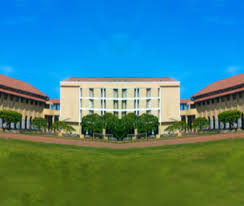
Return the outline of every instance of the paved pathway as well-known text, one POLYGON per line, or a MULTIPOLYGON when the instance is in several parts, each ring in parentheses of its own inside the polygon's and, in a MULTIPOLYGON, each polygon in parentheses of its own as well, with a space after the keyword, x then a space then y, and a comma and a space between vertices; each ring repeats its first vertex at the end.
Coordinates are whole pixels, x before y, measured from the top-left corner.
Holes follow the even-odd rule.
POLYGON ((140 142, 130 143, 119 144, 113 143, 100 142, 81 140, 58 138, 40 136, 17 134, 0 133, 0 138, 11 139, 15 139, 27 141, 38 142, 42 142, 46 143, 55 144, 72 145, 89 147, 102 148, 120 149, 139 148, 158 146, 168 145, 187 144, 200 142, 204 142, 220 140, 236 138, 244 138, 244 133, 222 134, 195 137, 181 138, 176 139, 158 140, 156 141, 152 140, 140 142))

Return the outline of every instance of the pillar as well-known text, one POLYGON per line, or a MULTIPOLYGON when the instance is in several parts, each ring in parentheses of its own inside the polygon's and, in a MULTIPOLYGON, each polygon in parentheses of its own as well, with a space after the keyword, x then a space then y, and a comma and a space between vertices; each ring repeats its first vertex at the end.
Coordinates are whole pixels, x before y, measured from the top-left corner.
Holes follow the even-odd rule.
POLYGON ((25 126, 25 120, 23 118, 21 122, 21 127, 22 129, 26 129, 25 126))
POLYGON ((217 118, 215 121, 215 129, 220 129, 219 126, 219 122, 217 118))
POLYGON ((3 122, 1 118, 0 119, 0 128, 3 128, 3 122))
POLYGON ((214 127, 213 124, 214 126, 213 121, 215 120, 211 119, 210 120, 210 129, 214 129, 214 127))

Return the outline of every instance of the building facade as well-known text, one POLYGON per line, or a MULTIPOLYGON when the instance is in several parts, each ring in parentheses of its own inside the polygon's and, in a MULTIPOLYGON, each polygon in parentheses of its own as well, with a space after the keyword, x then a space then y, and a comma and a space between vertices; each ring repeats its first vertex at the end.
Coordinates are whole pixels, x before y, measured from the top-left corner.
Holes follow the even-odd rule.
MULTIPOLYGON (((49 100, 49 97, 45 94, 28 83, 23 81, 18 80, 4 75, 0 75, 0 110, 10 110, 18 112, 22 115, 22 121, 16 125, 12 124, 10 128, 23 129, 31 129, 31 123, 33 119, 37 117, 46 118, 48 121, 49 128, 51 128, 52 124, 59 119, 59 114, 60 104, 59 100, 49 100)), ((4 127, 4 122, 0 118, 0 129, 4 127)))
POLYGON ((181 120, 185 122, 186 122, 190 129, 194 128, 193 127, 193 123, 197 115, 197 112, 195 104, 192 100, 188 99, 183 99, 182 98, 180 107, 181 113, 181 120))
POLYGON ((61 104, 60 119, 70 123, 76 129, 77 133, 81 133, 81 129, 80 124, 83 117, 89 114, 94 113, 101 115, 105 113, 112 113, 116 115, 120 118, 124 115, 132 112, 138 115, 145 113, 153 114, 159 118, 160 126, 159 131, 163 134, 164 129, 173 122, 180 120, 180 83, 172 78, 69 78, 61 82, 61 104))
POLYGON ((47 101, 45 107, 43 111, 43 118, 45 118, 47 120, 48 124, 48 129, 51 129, 52 125, 57 121, 59 120, 60 112, 60 100, 58 99, 51 99, 47 101))
MULTIPOLYGON (((0 110, 12 110, 18 112, 22 114, 22 122, 16 125, 11 125, 12 128, 15 127, 18 129, 30 129, 31 125, 31 121, 36 117, 43 117, 43 111, 45 107, 45 104, 48 99, 48 96, 42 92, 26 82, 11 78, 4 75, 0 75, 0 110)), ((0 129, 4 126, 2 121, 0 118, 0 129)))
POLYGON ((244 74, 240 74, 226 79, 215 82, 209 85, 194 95, 193 94, 192 99, 195 103, 197 112, 197 117, 204 117, 208 119, 210 123, 209 128, 212 129, 224 129, 224 128, 228 129, 230 126, 227 122, 225 126, 224 124, 219 122, 218 118, 218 114, 225 111, 230 110, 238 110, 242 112, 242 116, 236 123, 236 127, 244 129, 244 118, 243 114, 244 110, 244 74))

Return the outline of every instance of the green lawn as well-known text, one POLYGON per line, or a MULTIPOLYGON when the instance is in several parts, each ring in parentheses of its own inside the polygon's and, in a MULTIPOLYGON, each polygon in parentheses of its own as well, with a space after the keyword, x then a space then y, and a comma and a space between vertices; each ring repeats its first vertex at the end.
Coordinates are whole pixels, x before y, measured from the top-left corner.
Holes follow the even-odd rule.
POLYGON ((68 146, 60 146, 0 139, 0 206, 7 206, 83 206, 93 205, 98 206, 143 206, 157 205, 174 206, 244 206, 244 139, 238 139, 199 144, 128 150, 118 150, 83 148, 68 146))

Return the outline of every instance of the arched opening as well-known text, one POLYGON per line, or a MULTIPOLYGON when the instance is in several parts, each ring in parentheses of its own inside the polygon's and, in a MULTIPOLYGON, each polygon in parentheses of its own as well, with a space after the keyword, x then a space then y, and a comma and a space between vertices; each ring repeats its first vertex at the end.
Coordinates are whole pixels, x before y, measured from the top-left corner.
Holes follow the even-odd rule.
POLYGON ((30 118, 30 124, 29 129, 32 129, 32 115, 30 118))
POLYGON ((213 117, 213 128, 215 131, 216 127, 216 120, 214 115, 213 117))

